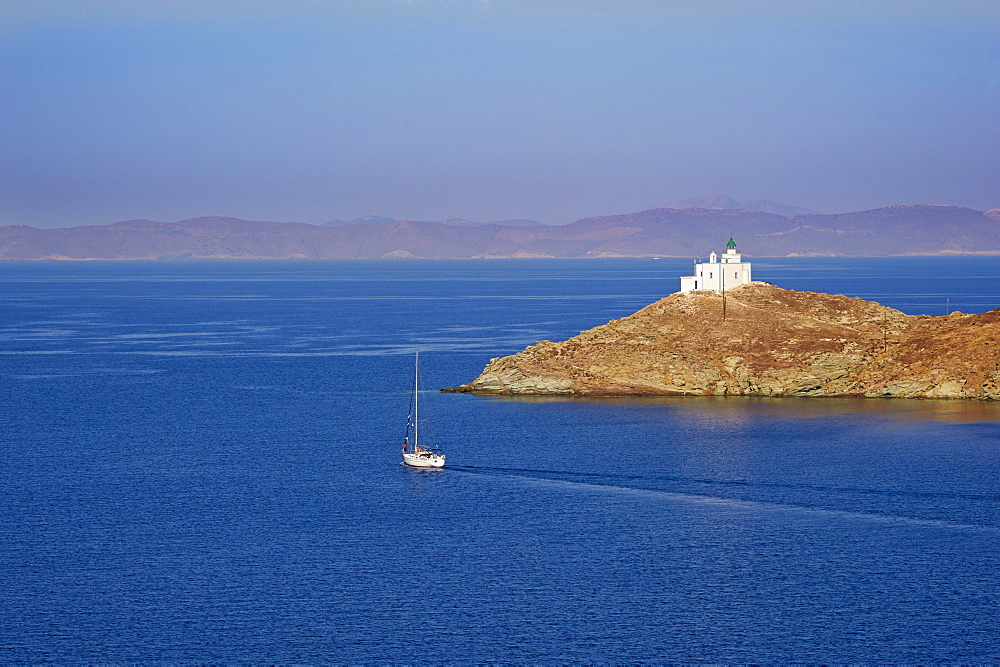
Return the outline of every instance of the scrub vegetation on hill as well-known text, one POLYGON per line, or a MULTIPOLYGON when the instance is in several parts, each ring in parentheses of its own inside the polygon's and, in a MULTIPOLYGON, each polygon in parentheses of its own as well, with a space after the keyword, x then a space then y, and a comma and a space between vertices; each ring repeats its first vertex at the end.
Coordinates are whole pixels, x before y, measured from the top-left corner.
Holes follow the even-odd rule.
POLYGON ((860 298, 783 289, 765 283, 752 283, 721 294, 707 291, 674 294, 658 301, 632 315, 589 330, 562 342, 542 341, 517 354, 491 360, 477 380, 446 391, 490 394, 607 396, 628 395, 702 396, 707 395, 781 396, 840 396, 1000 400, 1000 309, 973 315, 954 312, 947 316, 913 316, 860 298))

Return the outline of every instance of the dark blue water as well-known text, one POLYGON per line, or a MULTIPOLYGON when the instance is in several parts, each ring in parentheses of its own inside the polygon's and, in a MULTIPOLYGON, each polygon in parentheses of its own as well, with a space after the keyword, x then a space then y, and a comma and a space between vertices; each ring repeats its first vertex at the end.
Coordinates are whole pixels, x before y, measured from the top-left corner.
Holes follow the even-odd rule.
MULTIPOLYGON (((630 313, 674 289, 690 261, 426 261, 422 262, 0 263, 0 662, 70 662, 995 662, 1000 659, 998 548, 1000 544, 1000 408, 979 402, 791 399, 501 399, 434 392, 474 378, 488 360, 544 338, 556 340, 630 313), (425 437, 447 449, 450 467, 442 471, 411 470, 397 465, 416 347, 423 351, 425 437)), ((978 312, 1000 306, 996 258, 755 260, 754 277, 788 287, 866 296, 911 313, 978 312)))

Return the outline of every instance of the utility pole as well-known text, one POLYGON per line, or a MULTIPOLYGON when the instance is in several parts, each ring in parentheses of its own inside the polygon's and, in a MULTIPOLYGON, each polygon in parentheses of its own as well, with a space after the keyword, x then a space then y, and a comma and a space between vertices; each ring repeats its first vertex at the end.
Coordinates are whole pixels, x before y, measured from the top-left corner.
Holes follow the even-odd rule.
POLYGON ((725 322, 726 320, 726 304, 725 281, 725 269, 723 269, 720 261, 719 267, 721 280, 722 296, 722 321, 725 322))

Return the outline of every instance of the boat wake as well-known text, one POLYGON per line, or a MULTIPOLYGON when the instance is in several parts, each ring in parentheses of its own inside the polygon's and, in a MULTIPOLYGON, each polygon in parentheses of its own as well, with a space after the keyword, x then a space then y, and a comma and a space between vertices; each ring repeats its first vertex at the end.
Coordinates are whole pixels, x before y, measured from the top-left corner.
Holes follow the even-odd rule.
POLYGON ((1000 495, 985 494, 911 493, 873 489, 800 484, 785 484, 736 480, 716 480, 667 476, 613 475, 515 468, 453 465, 449 469, 457 472, 502 477, 538 483, 604 492, 636 494, 676 501, 757 510, 792 512, 821 516, 884 522, 910 526, 941 527, 952 529, 994 532, 1000 532, 1000 526, 942 519, 907 516, 885 513, 802 504, 770 499, 751 499, 715 494, 652 488, 656 484, 697 484, 741 487, 750 490, 762 490, 777 488, 858 494, 958 498, 1000 502, 1000 495))

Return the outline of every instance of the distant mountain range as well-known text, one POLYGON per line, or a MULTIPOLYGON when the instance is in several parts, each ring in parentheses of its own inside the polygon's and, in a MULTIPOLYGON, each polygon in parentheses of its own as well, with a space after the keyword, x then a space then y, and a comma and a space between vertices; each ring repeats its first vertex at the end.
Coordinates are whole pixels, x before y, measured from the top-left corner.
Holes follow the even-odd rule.
POLYGON ((701 208, 713 210, 752 210, 776 214, 784 216, 791 216, 811 214, 820 214, 820 211, 804 208, 767 200, 752 200, 741 202, 724 195, 711 195, 702 197, 683 200, 665 205, 666 208, 701 208))
MULTIPOLYGON (((525 219, 506 220, 484 223, 461 218, 451 218, 440 221, 434 221, 444 225, 470 227, 493 225, 516 226, 520 227, 545 226, 541 222, 525 219)), ((351 220, 333 220, 323 224, 324 227, 338 227, 359 224, 365 225, 380 224, 399 221, 393 218, 369 215, 365 215, 351 220)))
POLYGON ((1000 254, 1000 208, 982 212, 962 207, 923 205, 902 205, 852 213, 784 215, 762 211, 716 207, 660 208, 629 214, 587 218, 562 226, 524 225, 525 220, 494 223, 421 222, 373 218, 362 219, 335 226, 242 220, 228 217, 204 217, 173 223, 134 220, 106 225, 42 230, 21 225, 0 227, 0 260, 66 259, 226 259, 441 258, 706 256, 711 250, 721 250, 731 234, 747 256, 865 256, 975 254, 1000 254))

